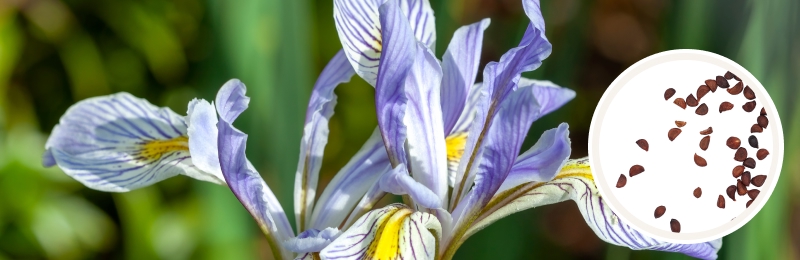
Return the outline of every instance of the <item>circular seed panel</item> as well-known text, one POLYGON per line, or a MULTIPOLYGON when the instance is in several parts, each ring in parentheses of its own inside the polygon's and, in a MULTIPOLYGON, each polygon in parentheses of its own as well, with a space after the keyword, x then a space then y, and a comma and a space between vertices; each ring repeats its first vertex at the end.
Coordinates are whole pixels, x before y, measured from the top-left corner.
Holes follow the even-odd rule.
POLYGON ((727 58, 708 52, 693 50, 676 50, 655 54, 636 63, 620 75, 605 92, 594 114, 591 126, 589 142, 589 154, 595 180, 601 194, 621 219, 638 230, 660 240, 677 243, 699 243, 716 239, 731 233, 747 223, 764 205, 773 191, 779 176, 783 155, 783 136, 780 119, 772 101, 764 87, 744 68, 727 58), (620 174, 625 176, 625 185, 618 185, 620 174))

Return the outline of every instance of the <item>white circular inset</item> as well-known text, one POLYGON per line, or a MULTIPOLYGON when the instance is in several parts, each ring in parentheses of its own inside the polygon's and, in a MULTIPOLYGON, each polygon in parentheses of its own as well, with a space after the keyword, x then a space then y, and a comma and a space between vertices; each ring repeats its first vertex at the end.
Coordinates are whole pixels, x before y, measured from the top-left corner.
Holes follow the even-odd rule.
POLYGON ((656 54, 637 62, 620 75, 605 92, 594 114, 590 128, 589 147, 590 162, 598 189, 613 211, 624 221, 641 232, 668 242, 681 243, 699 243, 716 239, 731 233, 747 223, 763 206, 771 194, 779 177, 783 155, 783 132, 776 108, 763 86, 746 70, 731 60, 713 53, 695 50, 674 50, 656 54), (733 177, 733 168, 744 163, 733 159, 736 151, 725 144, 729 137, 738 137, 749 158, 756 162, 754 168, 745 168, 751 178, 765 174, 766 180, 760 188, 751 182, 746 190, 760 190, 740 195, 734 191, 734 202, 727 193, 728 187, 744 179, 733 177), (674 103, 677 98, 687 99, 690 94, 696 99, 698 89, 706 80, 725 75, 729 70, 756 94, 753 101, 744 96, 744 92, 732 94, 727 91, 740 82, 735 79, 726 80, 731 85, 728 89, 719 87, 703 96, 695 107, 688 106, 684 109, 674 103), (751 128, 756 123, 763 107, 769 122, 762 132, 751 133, 751 128), (631 177, 629 171, 633 165, 642 165, 646 171, 631 177), (682 131, 672 142, 668 137, 668 132, 675 127, 682 131), (731 110, 720 112, 720 105, 723 101, 734 104, 731 110), (762 161, 755 155, 759 149, 765 149, 770 153, 762 161), (670 225, 673 218, 680 223, 680 232, 673 232, 670 225), (644 138, 650 146, 647 152, 635 142, 644 138), (665 206, 666 210, 660 218, 653 216, 658 206, 665 206), (710 139, 707 150, 701 149, 700 141, 708 135, 710 139), (695 161, 695 153, 706 160, 707 166, 699 166, 695 161), (754 101, 756 105, 751 112, 744 111, 744 104, 754 101), (704 103, 708 108, 707 114, 699 115, 696 110, 704 103), (672 88, 676 91, 673 96, 665 101, 665 90, 672 88), (757 138, 758 148, 750 147, 749 136, 757 138), (627 181, 624 187, 616 188, 621 174, 627 181), (703 193, 698 199, 694 195, 694 190, 699 187, 703 193), (714 132, 706 135, 699 133, 710 127, 714 132), (746 207, 751 195, 756 195, 751 205, 746 207), (719 207, 719 195, 723 198, 724 208, 719 207), (683 127, 676 126, 676 121, 687 122, 683 127))

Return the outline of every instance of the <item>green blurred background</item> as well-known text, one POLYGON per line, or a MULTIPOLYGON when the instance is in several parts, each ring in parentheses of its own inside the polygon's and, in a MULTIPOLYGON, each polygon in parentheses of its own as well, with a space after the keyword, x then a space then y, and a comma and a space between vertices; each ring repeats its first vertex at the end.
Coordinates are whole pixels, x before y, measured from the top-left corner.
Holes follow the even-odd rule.
MULTIPOLYGON (((48 133, 71 104, 88 97, 126 91, 184 115, 187 102, 196 96, 212 100, 216 91, 228 78, 239 78, 249 86, 251 107, 237 124, 250 135, 248 154, 288 211, 292 212, 292 189, 305 109, 313 82, 327 61, 341 48, 332 19, 332 0, 139 0, 0 0, 0 259, 271 259, 271 254, 257 226, 227 188, 180 177, 123 195, 90 191, 55 168, 44 169, 39 162, 48 133)), ((800 110, 798 85, 800 78, 800 2, 793 0, 671 1, 649 0, 543 0, 542 6, 554 52, 541 68, 527 76, 550 80, 577 91, 577 99, 535 123, 525 147, 531 146, 540 133, 564 121, 570 123, 574 157, 585 157, 589 125, 594 108, 604 90, 618 74, 634 62, 653 53, 671 49, 692 48, 716 52, 741 64, 765 84, 780 112, 786 138, 786 155, 779 185, 766 207, 745 227, 725 238, 720 255, 723 259, 800 259, 800 187, 800 110)), ((564 258, 587 259, 670 259, 687 258, 678 254, 629 250, 601 242, 586 225, 574 204, 568 202, 521 212, 494 224, 465 242, 455 259, 541 259, 564 258)), ((488 16, 493 20, 484 40, 482 65, 496 59, 519 41, 527 23, 519 0, 431 0, 437 19, 437 54, 441 56, 456 28, 488 16)), ((376 124, 372 88, 355 76, 351 82, 338 88, 339 101, 333 121, 321 178, 325 184, 365 141, 376 124)))

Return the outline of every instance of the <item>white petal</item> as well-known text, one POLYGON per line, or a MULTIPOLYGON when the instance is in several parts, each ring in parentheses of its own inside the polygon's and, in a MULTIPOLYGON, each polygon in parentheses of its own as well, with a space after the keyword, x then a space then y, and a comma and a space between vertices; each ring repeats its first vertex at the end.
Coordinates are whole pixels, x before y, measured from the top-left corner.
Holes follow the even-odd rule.
POLYGON ((414 212, 403 204, 393 204, 386 207, 371 211, 364 215, 320 253, 321 259, 434 259, 437 253, 437 242, 441 234, 441 226, 437 218, 430 214, 422 212, 414 212))
POLYGON ((214 105, 205 100, 194 99, 189 104, 186 120, 188 127, 189 149, 194 165, 202 171, 202 174, 187 173, 188 176, 198 179, 213 182, 217 182, 221 184, 226 184, 219 165, 217 138, 218 134, 217 123, 217 115, 214 105))

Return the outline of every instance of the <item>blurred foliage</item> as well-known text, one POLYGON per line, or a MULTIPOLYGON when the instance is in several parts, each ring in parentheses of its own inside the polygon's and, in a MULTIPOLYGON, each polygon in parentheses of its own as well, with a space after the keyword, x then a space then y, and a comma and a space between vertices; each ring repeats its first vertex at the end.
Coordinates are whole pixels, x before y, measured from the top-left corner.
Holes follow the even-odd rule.
MULTIPOLYGON (((267 245, 255 224, 227 188, 178 177, 131 193, 113 194, 90 191, 55 168, 41 168, 40 160, 47 134, 70 105, 88 97, 126 91, 183 114, 188 101, 195 97, 213 99, 216 89, 229 78, 241 78, 249 87, 251 106, 237 125, 251 135, 248 154, 291 215, 293 182, 305 108, 313 82, 330 57, 341 48, 332 20, 332 0, 164 0, 0 0, 0 259, 74 259, 97 258, 148 259, 236 259, 271 258, 267 245)), ((588 130, 594 108, 606 86, 629 65, 651 54, 668 49, 693 48, 716 52, 745 66, 766 86, 779 109, 786 137, 786 156, 779 186, 766 206, 747 226, 725 238, 722 259, 800 259, 800 188, 800 137, 800 92, 797 88, 800 78, 800 3, 792 0, 674 1, 648 0, 543 0, 542 6, 554 52, 541 68, 525 76, 549 80, 576 90, 579 96, 565 107, 535 122, 525 146, 530 146, 541 133, 563 121, 570 123, 574 157, 585 156, 588 130)), ((677 254, 631 250, 602 243, 586 226, 574 204, 564 203, 516 214, 484 230, 466 242, 455 258, 459 259, 600 258, 619 259, 662 259, 687 258, 677 254)), ((485 37, 482 64, 494 60, 519 42, 527 22, 518 0, 431 0, 437 19, 437 54, 442 55, 454 30, 488 16, 493 19, 485 37)), ((330 125, 331 130, 320 181, 325 184, 351 157, 376 126, 372 89, 361 79, 356 78, 336 90, 340 101, 330 125)))

